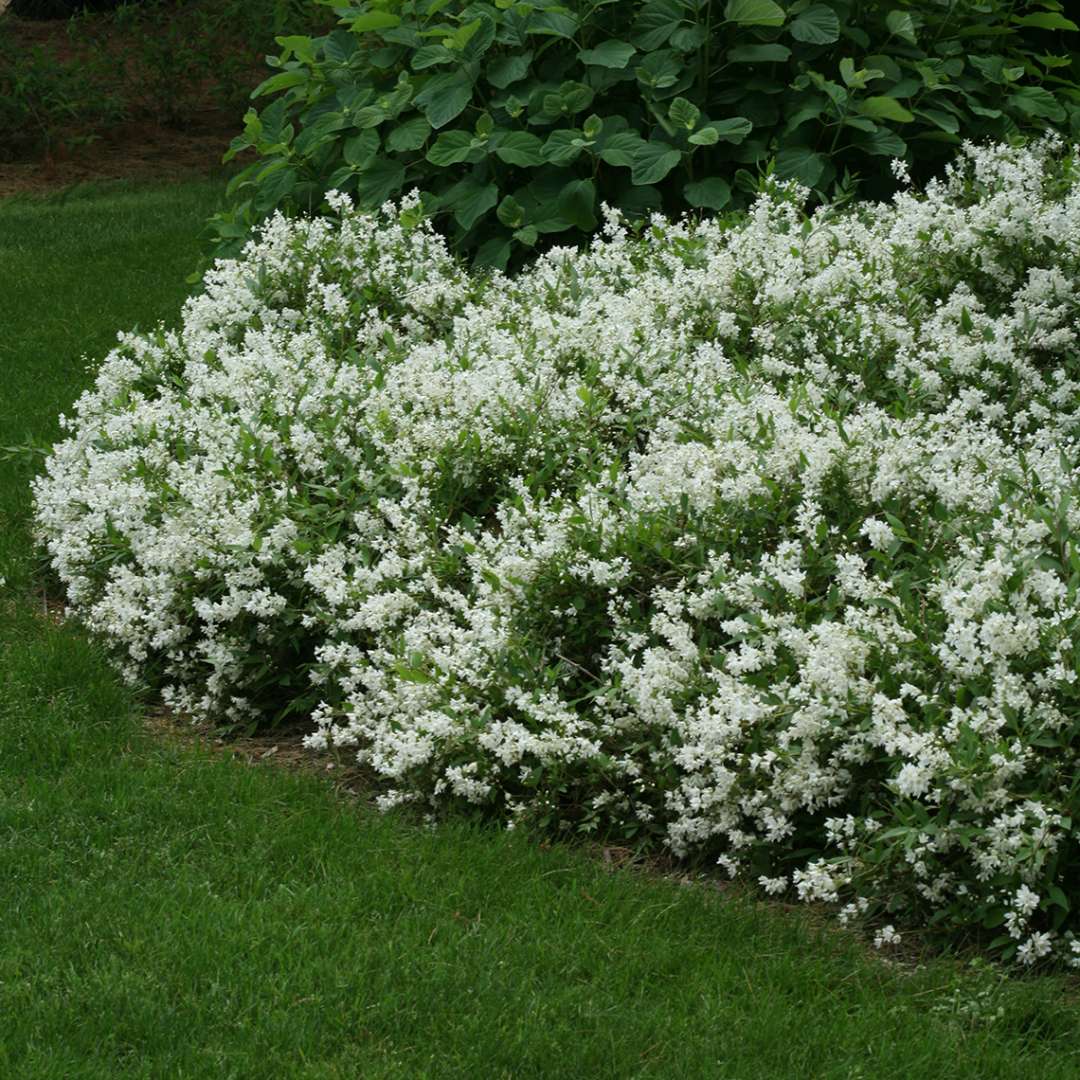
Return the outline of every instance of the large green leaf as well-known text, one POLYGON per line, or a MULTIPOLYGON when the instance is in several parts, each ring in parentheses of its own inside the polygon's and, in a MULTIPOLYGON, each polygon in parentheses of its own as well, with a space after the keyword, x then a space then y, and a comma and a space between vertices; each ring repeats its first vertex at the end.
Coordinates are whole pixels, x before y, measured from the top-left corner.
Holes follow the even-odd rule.
POLYGON ((679 150, 663 143, 643 141, 634 153, 632 164, 632 182, 636 185, 651 185, 660 181, 680 163, 682 155, 679 150))
POLYGON ((525 167, 535 167, 543 163, 542 151, 543 141, 537 136, 527 132, 511 131, 492 139, 495 155, 509 164, 525 167))
POLYGON ((251 94, 251 98, 254 98, 294 87, 308 81, 309 73, 305 70, 290 70, 272 76, 260 84, 251 94))
POLYGON ((525 211, 519 202, 511 195, 507 195, 499 204, 497 210, 497 217, 500 222, 510 228, 515 229, 522 227, 525 222, 525 211))
POLYGON ((597 221, 595 212, 596 196, 595 186, 591 180, 574 180, 565 185, 558 198, 557 209, 560 216, 583 231, 588 232, 596 227, 597 221))
POLYGON ((348 19, 347 25, 354 33, 358 33, 390 28, 399 26, 402 18, 385 11, 372 11, 354 16, 348 19))
POLYGON ((893 98, 886 96, 871 96, 861 100, 858 104, 859 109, 862 114, 871 118, 892 120, 896 122, 905 123, 914 120, 914 115, 893 98))
POLYGON ((834 43, 839 39, 840 24, 836 13, 829 7, 823 4, 814 4, 797 15, 787 29, 792 37, 801 42, 820 45, 834 43))
POLYGON ((419 149, 427 139, 432 129, 430 124, 425 116, 419 115, 393 127, 386 139, 386 144, 388 149, 395 152, 404 152, 419 149))
POLYGON ((344 141, 342 155, 345 162, 359 170, 370 165, 378 151, 380 143, 378 132, 374 130, 367 130, 344 141))
POLYGON ((786 16, 783 8, 772 0, 729 0, 723 13, 726 21, 743 25, 780 26, 784 23, 786 16))
POLYGON ((646 143, 638 133, 629 131, 619 131, 606 138, 599 152, 601 159, 611 165, 626 167, 632 167, 637 153, 646 143))
POLYGON ((451 51, 441 44, 431 44, 422 47, 413 54, 410 64, 413 70, 419 71, 429 67, 452 62, 457 62, 457 58, 451 51))
POLYGON ((876 156, 886 156, 892 158, 904 158, 907 153, 907 145, 903 139, 895 133, 879 125, 877 129, 872 135, 859 135, 853 144, 864 153, 876 156))
POLYGON ((683 20, 685 12, 677 0, 652 0, 643 6, 632 27, 632 37, 634 42, 640 49, 649 52, 664 45, 683 20))
POLYGON ((711 177, 706 179, 692 182, 685 185, 683 191, 684 196, 690 205, 699 208, 705 208, 720 210, 730 202, 731 194, 730 186, 724 179, 717 177, 711 177))
POLYGON ((682 73, 683 66, 678 53, 673 50, 658 50, 647 55, 634 69, 639 82, 655 89, 664 89, 675 84, 682 73))
POLYGON ((1014 16, 1011 20, 1015 25, 1050 30, 1077 31, 1078 27, 1076 23, 1058 13, 1046 11, 1020 16, 1014 16))
POLYGON ((740 143, 753 129, 753 124, 748 118, 737 116, 720 121, 714 121, 710 126, 716 129, 719 139, 736 144, 740 143))
POLYGON ((912 44, 917 42, 916 27, 912 16, 909 12, 898 10, 891 10, 886 17, 886 25, 891 33, 912 44))
POLYGON ((575 129, 559 129, 550 133, 543 147, 542 154, 545 161, 551 164, 562 165, 568 164, 578 157, 584 148, 585 139, 582 131, 575 129))
POLYGON ((683 97, 676 97, 671 103, 668 110, 668 116, 672 123, 689 131, 695 127, 700 116, 700 111, 698 107, 683 97))
POLYGON ((369 166, 358 173, 357 180, 357 190, 361 203, 368 208, 375 208, 398 193, 404 183, 405 173, 404 167, 398 162, 388 158, 382 157, 375 159, 369 166))
POLYGON ((569 39, 573 38, 578 28, 578 21, 568 9, 557 9, 553 7, 546 10, 536 11, 528 21, 528 33, 569 39))
POLYGON ((827 163, 826 156, 804 147, 788 147, 780 151, 776 156, 776 172, 782 178, 793 178, 812 188, 820 179, 827 163))
POLYGON ((455 221, 467 232, 485 214, 499 202, 498 187, 492 183, 484 183, 473 177, 468 177, 453 186, 444 193, 439 200, 441 205, 452 210, 455 221))
POLYGON ((634 46, 626 42, 615 39, 609 39, 601 43, 592 49, 578 51, 578 59, 585 64, 614 69, 624 69, 636 50, 634 46))
POLYGON ((472 82, 464 70, 458 70, 439 74, 430 78, 415 98, 415 104, 421 108, 433 128, 440 128, 458 116, 465 108, 471 99, 473 90, 472 82))
POLYGON ((437 166, 447 166, 460 163, 470 159, 477 160, 483 155, 483 150, 474 146, 474 134, 468 131, 456 130, 441 133, 426 153, 426 160, 437 166))
POLYGON ((1065 120, 1065 110, 1050 92, 1040 87, 1023 87, 1017 89, 1006 98, 1007 104, 1030 116, 1034 116, 1057 121, 1065 120))
POLYGON ((497 60, 488 67, 485 73, 488 82, 499 89, 503 89, 525 77, 528 73, 533 57, 533 51, 528 51, 521 53, 509 55, 497 60))

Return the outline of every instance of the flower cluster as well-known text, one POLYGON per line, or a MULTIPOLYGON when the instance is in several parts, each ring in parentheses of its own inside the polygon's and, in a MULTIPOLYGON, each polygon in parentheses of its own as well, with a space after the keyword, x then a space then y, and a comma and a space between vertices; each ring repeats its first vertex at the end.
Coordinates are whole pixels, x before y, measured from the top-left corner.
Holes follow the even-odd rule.
POLYGON ((184 309, 180 330, 120 337, 35 484, 37 530, 80 618, 115 644, 126 675, 158 684, 168 702, 193 714, 245 722, 311 715, 310 747, 346 746, 388 780, 383 802, 476 803, 514 823, 664 842, 675 853, 703 852, 772 892, 844 904, 842 916, 876 919, 880 947, 899 941, 899 926, 990 927, 989 948, 1028 963, 1052 956, 1080 965, 1077 825, 1080 814, 1080 466, 1080 188, 1073 149, 1050 138, 1028 147, 966 147, 944 177, 887 203, 803 212, 804 189, 773 183, 744 216, 627 227, 614 209, 587 250, 554 249, 516 277, 465 274, 409 201, 362 216, 340 196, 334 220, 271 220, 238 260, 219 263, 184 309))

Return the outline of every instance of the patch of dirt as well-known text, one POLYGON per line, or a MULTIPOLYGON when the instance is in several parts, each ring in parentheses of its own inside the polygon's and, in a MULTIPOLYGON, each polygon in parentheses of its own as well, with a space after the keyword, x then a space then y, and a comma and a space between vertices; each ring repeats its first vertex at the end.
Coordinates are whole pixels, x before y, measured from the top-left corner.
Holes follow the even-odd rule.
POLYGON ((222 172, 221 157, 238 128, 233 118, 209 112, 181 131, 136 121, 116 125, 89 145, 70 148, 61 145, 54 153, 39 161, 0 163, 0 198, 17 194, 44 194, 82 183, 121 179, 170 181, 222 172))
MULTIPOLYGON (((223 167, 222 158, 232 138, 242 129, 243 104, 222 105, 220 89, 210 80, 190 80, 184 84, 182 117, 170 123, 154 112, 163 106, 136 69, 141 53, 132 40, 133 30, 102 16, 83 16, 75 30, 64 20, 35 21, 4 14, 5 0, 0 0, 0 28, 15 59, 29 57, 39 50, 47 67, 71 69, 79 80, 97 64, 98 73, 111 63, 117 83, 109 90, 117 96, 111 107, 121 118, 81 119, 57 128, 44 147, 31 136, 8 145, 8 160, 0 155, 0 198, 18 194, 45 194, 83 183, 114 180, 173 181, 200 175, 224 174, 243 165, 242 159, 223 167)), ((266 69, 259 64, 243 67, 244 94, 264 77, 266 69)), ((238 55, 246 65, 249 57, 240 49, 238 55)), ((92 75, 85 75, 86 86, 92 87, 92 75)))

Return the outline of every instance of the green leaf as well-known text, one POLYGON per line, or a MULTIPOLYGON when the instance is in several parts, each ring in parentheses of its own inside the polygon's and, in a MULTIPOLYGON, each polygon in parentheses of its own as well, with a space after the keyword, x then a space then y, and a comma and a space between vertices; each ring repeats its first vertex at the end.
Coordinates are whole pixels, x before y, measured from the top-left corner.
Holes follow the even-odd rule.
POLYGON ((668 115, 673 124, 691 131, 695 126, 700 116, 700 111, 698 107, 683 97, 676 97, 669 106, 668 115))
POLYGON ((632 35, 635 43, 640 49, 650 52, 663 46, 683 20, 684 10, 676 0, 654 0, 642 8, 632 27, 632 35))
POLYGON ((473 177, 468 177, 450 188, 440 199, 441 205, 452 209, 455 220, 466 232, 499 201, 498 187, 494 183, 484 184, 473 177))
POLYGON ((400 17, 384 11, 373 11, 350 18, 347 24, 354 33, 358 33, 400 26, 401 22, 400 17))
POLYGON ((775 162, 777 174, 782 178, 793 178, 812 188, 822 176, 827 162, 826 156, 804 147, 788 147, 777 154, 775 162))
POLYGON ((782 26, 786 18, 784 10, 772 0, 728 0, 724 10, 724 19, 728 22, 744 25, 782 26))
POLYGON ((648 185, 657 183, 680 163, 682 155, 680 151, 664 143, 643 141, 634 154, 632 165, 632 182, 636 185, 648 185))
POLYGON ((831 8, 823 4, 814 4, 799 14, 789 26, 788 31, 795 40, 811 44, 830 44, 838 40, 840 26, 838 17, 831 8))
POLYGON ((734 116, 721 121, 714 121, 711 126, 715 128, 720 140, 736 144, 740 143, 753 130, 753 123, 748 119, 741 116, 734 116))
POLYGON ((343 114, 335 112, 327 112, 319 116, 305 127, 295 141, 294 146, 298 153, 305 156, 309 155, 316 147, 327 140, 330 136, 348 125, 348 120, 343 114))
POLYGON ((694 52, 704 43, 708 36, 705 26, 698 24, 690 26, 680 26, 670 36, 668 44, 681 52, 694 52))
POLYGON ((463 162, 471 157, 478 159, 483 153, 482 149, 474 147, 474 135, 466 131, 456 130, 441 133, 425 154, 426 160, 437 166, 446 166, 463 162))
POLYGON ((276 43, 282 47, 283 53, 278 59, 278 64, 284 64, 290 57, 294 55, 305 64, 314 65, 316 61, 313 41, 311 37, 303 35, 290 35, 275 37, 276 43))
POLYGON ((719 141, 719 134, 715 126, 709 125, 688 136, 688 142, 693 145, 709 146, 714 145, 719 141))
POLYGON ((510 164, 525 167, 534 167, 543 163, 542 151, 543 141, 537 136, 523 131, 512 131, 501 136, 494 146, 494 153, 502 160, 510 164))
POLYGON ((421 108, 433 128, 438 129, 455 118, 465 109, 472 97, 473 88, 471 80, 463 70, 457 70, 436 75, 430 78, 415 98, 415 104, 421 108))
POLYGON ((603 129, 603 122, 599 116, 592 114, 585 121, 582 128, 585 138, 590 141, 595 140, 599 137, 603 129))
POLYGON ((478 267, 490 267, 505 271, 511 251, 511 242, 500 235, 489 239, 476 250, 475 263, 478 267))
POLYGON ((839 64, 839 68, 843 81, 849 88, 858 89, 863 89, 869 80, 882 77, 884 72, 878 69, 855 69, 854 64, 850 57, 844 57, 839 64))
POLYGON ((560 216, 583 231, 588 232, 595 228, 597 223, 595 213, 596 194, 595 186, 591 180, 574 180, 564 186, 558 198, 557 209, 560 216))
POLYGON ((579 51, 577 59, 586 64, 612 69, 624 69, 633 55, 637 51, 633 45, 617 39, 610 39, 601 43, 592 49, 579 51))
POLYGON ((388 117, 387 111, 379 106, 367 106, 356 111, 352 116, 353 124, 362 129, 375 128, 388 117))
POLYGON ((895 35, 912 44, 917 42, 916 28, 911 13, 899 10, 891 10, 886 17, 886 24, 891 34, 895 35))
POLYGON ((855 141, 854 145, 862 151, 870 155, 900 158, 905 158, 908 149, 906 142, 895 133, 885 128, 879 126, 873 134, 865 136, 859 136, 855 141))
POLYGON ((647 145, 644 139, 636 132, 622 131, 614 134, 606 139, 599 153, 602 160, 611 165, 627 167, 633 167, 636 154, 642 146, 647 145))
POLYGON ((1079 29, 1076 23, 1055 12, 1041 12, 1012 17, 1011 22, 1016 25, 1049 30, 1060 30, 1075 31, 1079 29))
POLYGON ((1066 911, 1070 911, 1070 905, 1067 897, 1063 890, 1057 885, 1051 884, 1047 890, 1047 903, 1061 908, 1066 911))
POLYGON ((357 175, 357 188, 360 199, 367 208, 375 208, 399 192, 405 177, 404 167, 398 162, 388 158, 377 158, 357 175))
POLYGON ((952 114, 936 109, 916 109, 915 115, 928 120, 942 130, 954 135, 959 132, 960 124, 958 118, 952 114))
POLYGON ((1005 62, 1005 57, 998 55, 983 56, 972 54, 967 56, 968 62, 977 70, 984 79, 995 84, 1001 84, 1005 81, 1003 73, 1005 62))
POLYGON ((726 53, 726 61, 734 63, 752 63, 785 62, 791 57, 791 50, 785 46, 779 44, 737 45, 726 53))
POLYGON ((1017 89, 1008 95, 1006 99, 1007 104, 1030 116, 1035 116, 1057 121, 1065 120, 1065 110, 1050 92, 1040 87, 1024 87, 1017 89))
POLYGON ((678 54, 672 50, 660 50, 649 54, 635 67, 635 74, 640 82, 655 89, 663 89, 675 84, 682 74, 683 66, 678 54))
POLYGON ((361 170, 368 166, 378 152, 380 141, 378 133, 374 130, 367 130, 344 141, 342 156, 345 162, 354 167, 361 170))
POLYGON ((478 18, 458 27, 456 31, 443 39, 443 45, 448 49, 459 52, 464 50, 475 34, 481 28, 482 20, 478 18))
POLYGON ((386 138, 386 145, 389 150, 396 152, 404 152, 414 150, 422 147, 432 129, 428 120, 423 115, 414 117, 409 120, 395 126, 386 138))
POLYGON ((499 89, 503 89, 526 76, 533 58, 533 51, 526 52, 503 57, 493 63, 486 72, 486 77, 488 82, 499 89))
POLYGON ((914 114, 902 106, 893 98, 885 96, 870 96, 860 101, 857 106, 862 114, 877 119, 885 119, 903 123, 914 121, 914 114))
POLYGON ((308 81, 308 72, 304 70, 295 70, 282 72, 267 79, 258 86, 250 95, 253 99, 262 95, 273 93, 299 85, 308 81))
POLYGON ((413 70, 422 70, 431 66, 452 62, 457 62, 457 58, 444 46, 440 44, 424 45, 413 54, 409 64, 413 70))
POLYGON ((517 229, 524 225, 525 219, 525 211, 519 202, 508 194, 499 204, 497 210, 498 221, 510 228, 517 229))
POLYGON ((724 179, 717 177, 711 177, 706 179, 692 182, 685 185, 683 190, 684 196, 689 204, 694 207, 720 210, 730 202, 731 194, 730 186, 724 179))
POLYGON ((259 200, 268 207, 278 206, 281 202, 291 194, 298 180, 298 174, 294 168, 287 167, 275 172, 264 180, 259 187, 259 200))
POLYGON ((544 161, 553 164, 562 165, 569 164, 580 154, 583 148, 583 132, 576 129, 559 129, 552 132, 544 144, 542 152, 544 161))

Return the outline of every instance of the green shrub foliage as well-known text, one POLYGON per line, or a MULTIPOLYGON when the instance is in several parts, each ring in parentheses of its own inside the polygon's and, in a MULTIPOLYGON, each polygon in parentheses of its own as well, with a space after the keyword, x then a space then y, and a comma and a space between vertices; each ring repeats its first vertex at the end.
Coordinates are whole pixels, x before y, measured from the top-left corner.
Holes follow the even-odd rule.
POLYGON ((282 53, 269 61, 277 70, 255 93, 270 103, 250 112, 227 157, 254 149, 259 157, 232 181, 232 209, 215 220, 220 254, 235 252, 252 225, 276 208, 318 210, 330 188, 350 193, 367 209, 415 188, 457 250, 503 268, 535 248, 576 241, 596 227, 604 201, 627 213, 709 211, 748 204, 764 170, 801 181, 820 198, 885 197, 893 190, 892 158, 904 159, 917 182, 927 179, 964 139, 1005 139, 1050 125, 1080 130, 1080 96, 1071 55, 1060 55, 1064 33, 1078 29, 1052 0, 1025 9, 1004 0, 969 3, 739 0, 583 0, 577 3, 439 0, 373 0, 335 9, 341 25, 325 37, 279 36, 282 53))

